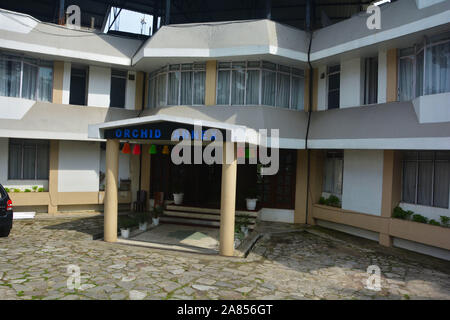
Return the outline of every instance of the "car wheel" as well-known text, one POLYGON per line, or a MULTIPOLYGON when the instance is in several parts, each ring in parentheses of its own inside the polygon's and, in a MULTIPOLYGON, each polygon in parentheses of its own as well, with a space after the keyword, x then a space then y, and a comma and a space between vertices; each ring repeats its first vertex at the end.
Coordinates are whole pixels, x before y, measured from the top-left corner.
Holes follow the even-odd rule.
POLYGON ((0 228, 0 237, 8 237, 10 233, 10 228, 0 228))

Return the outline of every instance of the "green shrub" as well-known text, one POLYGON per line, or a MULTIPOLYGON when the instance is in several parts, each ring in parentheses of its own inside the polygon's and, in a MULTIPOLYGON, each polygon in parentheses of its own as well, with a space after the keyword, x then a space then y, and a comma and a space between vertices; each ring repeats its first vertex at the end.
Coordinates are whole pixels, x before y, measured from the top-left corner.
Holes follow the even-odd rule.
POLYGON ((319 202, 319 204, 324 205, 328 204, 327 203, 326 199, 324 197, 320 197, 319 202))
POLYGON ((419 214, 415 214, 412 216, 412 220, 416 222, 423 223, 428 223, 428 219, 425 217, 419 214))
POLYGON ((403 210, 401 207, 397 206, 394 210, 392 216, 394 218, 405 220, 411 220, 411 218, 414 213, 414 212, 409 210, 407 211, 403 210))
POLYGON ((26 189, 23 191, 27 193, 31 192, 31 189, 26 189))
POLYGON ((442 226, 449 228, 450 226, 450 217, 446 216, 440 216, 440 218, 442 226))
POLYGON ((322 196, 319 200, 319 204, 324 205, 340 208, 341 207, 341 203, 340 199, 336 196, 335 195, 331 195, 326 199, 323 197, 322 196))
POLYGON ((431 225, 440 226, 440 223, 437 221, 433 219, 431 219, 428 223, 431 225))
POLYGON ((44 188, 42 187, 38 189, 37 192, 44 192, 44 188))
POLYGON ((17 193, 21 192, 21 190, 16 188, 12 191, 16 193, 17 193))
POLYGON ((10 191, 10 189, 8 188, 4 188, 7 193, 11 192, 10 191))
POLYGON ((152 211, 152 218, 156 219, 160 217, 163 213, 164 212, 164 208, 162 206, 158 205, 159 206, 155 206, 152 211))
POLYGON ((32 189, 35 193, 37 191, 38 187, 39 186, 32 186, 32 189))
POLYGON ((137 219, 139 223, 144 223, 148 221, 149 220, 149 216, 148 212, 140 212, 136 214, 136 219, 137 219))
POLYGON ((125 216, 119 216, 118 219, 118 228, 121 229, 123 228, 124 229, 130 228, 137 225, 138 224, 136 219, 127 215, 125 216))

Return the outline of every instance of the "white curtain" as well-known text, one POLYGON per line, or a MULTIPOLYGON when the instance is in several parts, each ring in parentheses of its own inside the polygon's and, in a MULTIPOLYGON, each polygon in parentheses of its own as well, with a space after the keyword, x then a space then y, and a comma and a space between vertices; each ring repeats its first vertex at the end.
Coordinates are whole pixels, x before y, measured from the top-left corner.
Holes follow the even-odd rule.
POLYGON ((304 78, 300 77, 297 77, 293 76, 292 79, 292 90, 291 95, 292 93, 291 108, 294 109, 299 110, 303 110, 304 108, 304 78))
POLYGON ((413 161, 406 161, 403 165, 403 172, 402 195, 402 200, 407 203, 415 203, 416 187, 416 176, 417 162, 413 161))
POLYGON ((22 148, 21 144, 10 142, 9 147, 9 156, 8 175, 9 179, 14 180, 21 179, 22 156, 22 148))
POLYGON ((26 142, 24 143, 23 152, 23 179, 28 180, 33 180, 35 179, 36 157, 36 145, 31 143, 26 142))
POLYGON ((159 74, 157 78, 157 97, 156 99, 157 107, 166 105, 166 84, 167 74, 159 74))
POLYGON ((423 50, 417 54, 416 59, 416 72, 415 89, 415 93, 413 93, 413 97, 410 99, 424 95, 423 89, 424 73, 424 52, 423 50))
POLYGON ((404 58, 400 59, 399 68, 399 101, 408 101, 413 99, 413 85, 414 83, 413 78, 414 62, 414 58, 404 58))
POLYGON ((38 99, 42 101, 46 101, 51 102, 52 100, 53 77, 53 69, 49 67, 40 67, 39 69, 38 90, 38 99))
POLYGON ((433 165, 433 161, 423 161, 419 162, 418 179, 418 184, 417 203, 421 205, 425 205, 430 206, 432 205, 432 187, 433 165))
POLYGON ((38 143, 37 146, 37 166, 36 179, 40 180, 44 180, 48 179, 49 171, 49 147, 48 143, 38 143))
POLYGON ((250 70, 248 71, 247 72, 246 93, 246 104, 249 105, 258 105, 259 103, 259 89, 260 75, 260 71, 258 70, 250 70))
POLYGON ((149 83, 148 102, 148 107, 151 108, 155 108, 156 106, 156 95, 157 89, 156 91, 157 83, 156 77, 153 77, 153 79, 151 74, 150 78, 151 78, 149 83))
POLYGON ((24 98, 32 100, 36 100, 36 90, 37 78, 38 68, 39 67, 25 63, 23 65, 22 94, 22 98, 24 98))
POLYGON ((194 90, 193 95, 194 93, 193 99, 193 103, 196 105, 204 105, 205 103, 205 89, 206 73, 202 71, 203 72, 194 72, 194 90))
POLYGON ((181 75, 181 99, 180 104, 183 105, 191 105, 192 103, 192 72, 182 72, 181 75))
POLYGON ((245 71, 242 69, 238 70, 233 70, 232 73, 231 95, 231 104, 234 105, 244 105, 245 85, 245 71))
POLYGON ((278 73, 277 90, 277 92, 276 105, 280 107, 289 108, 290 96, 290 75, 278 73))
POLYGON ((449 195, 450 173, 450 163, 447 161, 443 162, 436 162, 435 165, 434 193, 434 206, 442 208, 449 208, 449 195))
POLYGON ((230 71, 228 70, 219 70, 218 75, 218 81, 217 100, 217 104, 220 105, 228 105, 229 103, 230 91, 230 71))
POLYGON ((343 162, 343 158, 326 158, 324 166, 323 187, 323 191, 329 193, 337 195, 342 195, 342 184, 343 162))
POLYGON ((271 71, 263 70, 262 73, 262 105, 275 106, 276 81, 276 73, 271 71))
POLYGON ((2 58, 0 61, 0 95, 4 96, 15 97, 19 97, 20 84, 21 64, 20 62, 10 61, 6 60, 2 58))
POLYGON ((178 105, 179 90, 180 80, 180 72, 171 72, 170 74, 169 72, 168 91, 168 100, 167 104, 170 105, 178 105))
POLYGON ((426 59, 426 94, 435 94, 447 92, 450 92, 450 42, 432 46, 427 48, 426 59))

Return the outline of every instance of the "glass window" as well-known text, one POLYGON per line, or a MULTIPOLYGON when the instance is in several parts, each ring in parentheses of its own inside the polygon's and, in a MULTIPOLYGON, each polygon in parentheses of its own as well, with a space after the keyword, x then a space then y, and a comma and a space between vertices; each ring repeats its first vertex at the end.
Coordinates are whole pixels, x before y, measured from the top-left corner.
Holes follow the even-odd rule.
POLYGON ((48 141, 42 140, 9 139, 9 155, 8 178, 12 180, 47 180, 49 172, 49 146, 48 141))
POLYGON ((449 192, 450 152, 446 151, 439 151, 435 152, 429 151, 419 152, 412 151, 403 153, 402 202, 444 208, 449 208, 449 192))
POLYGON ((323 192, 329 193, 335 195, 342 195, 343 171, 343 151, 328 151, 324 163, 323 186, 323 192))
POLYGON ((71 72, 70 91, 69 104, 78 105, 86 105, 87 99, 86 93, 87 83, 87 69, 81 68, 72 67, 71 72))
POLYGON ((118 70, 112 70, 111 75, 111 80, 110 103, 110 107, 123 108, 125 107, 126 91, 127 76, 127 72, 118 70))
POLYGON ((328 68, 328 109, 334 109, 339 108, 340 104, 340 65, 336 65, 338 66, 333 66, 328 68))
POLYGON ((365 58, 365 66, 364 93, 364 104, 376 104, 378 100, 378 57, 372 58, 365 58))
POLYGON ((20 97, 31 100, 52 101, 53 77, 53 68, 51 63, 38 60, 15 56, 0 54, 0 95, 11 97, 20 97))

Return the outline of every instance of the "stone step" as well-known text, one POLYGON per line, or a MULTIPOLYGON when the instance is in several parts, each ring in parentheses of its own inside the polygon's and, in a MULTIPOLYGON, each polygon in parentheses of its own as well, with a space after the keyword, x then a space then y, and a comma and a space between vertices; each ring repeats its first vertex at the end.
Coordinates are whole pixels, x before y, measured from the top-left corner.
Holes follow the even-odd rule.
MULTIPOLYGON (((173 211, 165 210, 164 213, 165 217, 166 216, 196 219, 214 221, 220 221, 220 215, 215 214, 199 213, 193 212, 173 211)), ((250 224, 254 224, 256 219, 257 218, 251 217, 248 219, 250 220, 250 224)))
MULTIPOLYGON (((164 215, 160 216, 160 221, 166 223, 170 223, 177 224, 198 226, 213 227, 217 228, 220 227, 220 216, 212 215, 201 215, 193 213, 174 212, 168 211, 164 211, 164 215)), ((250 220, 250 224, 248 226, 249 230, 253 230, 256 222, 250 220)))
MULTIPOLYGON (((216 215, 220 215, 220 209, 206 208, 197 207, 193 207, 178 205, 167 205, 166 208, 168 211, 172 211, 191 212, 205 214, 216 215)), ((254 211, 236 210, 236 216, 248 215, 248 216, 252 218, 256 218, 258 214, 258 212, 254 211)))

